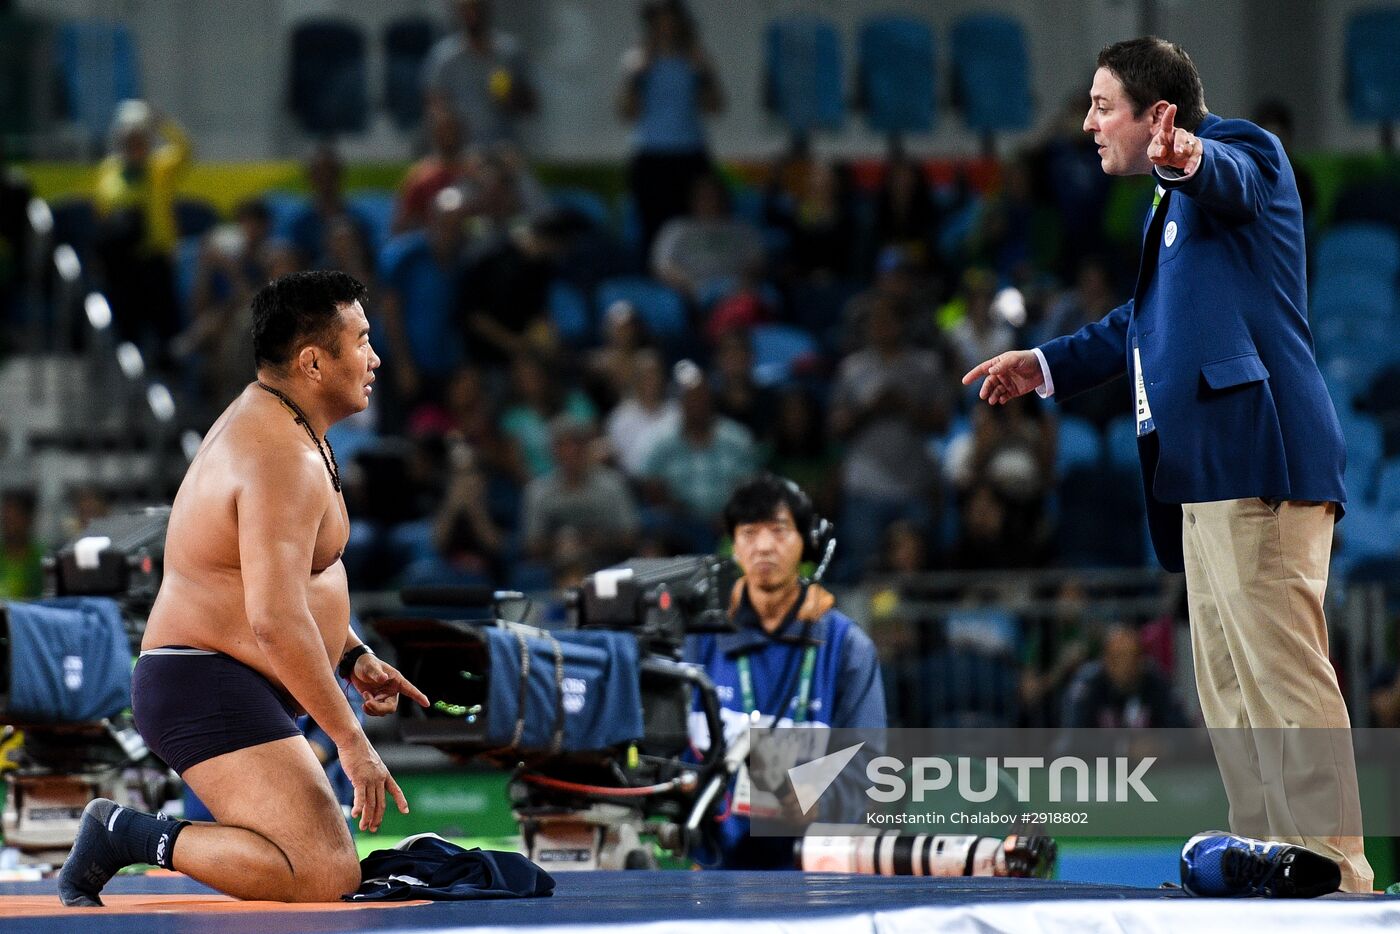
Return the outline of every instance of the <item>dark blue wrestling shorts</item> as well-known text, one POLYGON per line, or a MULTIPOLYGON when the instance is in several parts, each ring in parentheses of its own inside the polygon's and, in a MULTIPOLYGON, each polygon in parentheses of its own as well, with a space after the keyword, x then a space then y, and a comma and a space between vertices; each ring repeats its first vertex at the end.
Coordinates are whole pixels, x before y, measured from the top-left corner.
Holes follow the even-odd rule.
POLYGON ((170 646, 141 652, 132 674, 132 709, 137 728, 150 750, 179 774, 194 765, 223 754, 301 734, 295 723, 297 712, 263 675, 241 662, 224 654, 180 646, 170 646))

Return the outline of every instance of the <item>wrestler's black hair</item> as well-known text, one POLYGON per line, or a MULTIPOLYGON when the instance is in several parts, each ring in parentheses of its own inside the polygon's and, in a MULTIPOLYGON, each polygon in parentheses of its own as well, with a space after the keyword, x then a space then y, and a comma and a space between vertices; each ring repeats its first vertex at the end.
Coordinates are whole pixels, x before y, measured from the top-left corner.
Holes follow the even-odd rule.
POLYGON ((1161 99, 1178 106, 1175 125, 1194 132, 1207 113, 1202 84, 1196 68, 1188 54, 1177 44, 1152 36, 1122 41, 1107 46, 1098 54, 1097 67, 1109 69, 1119 80, 1133 105, 1134 116, 1140 116, 1145 109, 1161 99))
POLYGON ((263 286, 252 300, 253 325, 252 330, 255 367, 285 367, 298 346, 308 342, 324 348, 334 357, 340 354, 339 340, 335 332, 340 324, 339 308, 364 298, 367 293, 366 287, 348 274, 338 271, 305 271, 288 274, 263 286))
POLYGON ((772 520, 781 505, 787 505, 792 514, 796 528, 805 538, 814 518, 814 509, 810 499, 794 482, 770 473, 763 473, 743 483, 733 491, 724 508, 724 520, 727 531, 732 537, 738 525, 772 520))

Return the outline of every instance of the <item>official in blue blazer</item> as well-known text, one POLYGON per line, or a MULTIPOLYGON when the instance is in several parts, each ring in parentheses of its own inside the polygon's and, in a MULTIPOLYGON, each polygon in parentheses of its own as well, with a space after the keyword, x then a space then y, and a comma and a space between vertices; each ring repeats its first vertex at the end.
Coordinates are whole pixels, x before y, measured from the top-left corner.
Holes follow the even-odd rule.
MULTIPOLYGON (((1308 324, 1303 216, 1294 175, 1277 137, 1248 122, 1209 114, 1195 65, 1178 45, 1150 37, 1117 43, 1100 52, 1083 129, 1098 143, 1103 170, 1112 175, 1152 174, 1157 182, 1133 298, 1098 321, 1032 350, 1011 351, 983 362, 964 377, 965 385, 985 376, 979 396, 996 405, 1035 389, 1043 396, 1067 397, 1126 373, 1134 401, 1142 473, 1153 545, 1164 568, 1186 573, 1197 684, 1208 728, 1326 727, 1344 738, 1350 721, 1328 655, 1323 603, 1333 527, 1344 503, 1344 447, 1339 423, 1314 357, 1308 324)), ((1312 848, 1338 862, 1346 891, 1371 891, 1373 876, 1363 852, 1354 759, 1348 740, 1324 761, 1277 776, 1260 772, 1261 750, 1217 753, 1235 830, 1312 848)))

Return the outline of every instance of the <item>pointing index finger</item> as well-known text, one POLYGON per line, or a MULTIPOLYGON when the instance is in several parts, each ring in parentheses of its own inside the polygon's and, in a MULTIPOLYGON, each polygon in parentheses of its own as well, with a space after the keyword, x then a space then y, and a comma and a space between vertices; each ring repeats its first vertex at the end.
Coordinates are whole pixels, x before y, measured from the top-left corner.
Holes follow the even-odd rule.
POLYGON ((961 381, 963 385, 968 385, 977 379, 988 374, 992 366, 996 362, 997 356, 984 361, 978 365, 963 376, 961 381))
POLYGON ((1177 105, 1170 103, 1163 116, 1162 135, 1162 140, 1165 145, 1171 145, 1173 141, 1175 133, 1174 121, 1177 111, 1177 105))

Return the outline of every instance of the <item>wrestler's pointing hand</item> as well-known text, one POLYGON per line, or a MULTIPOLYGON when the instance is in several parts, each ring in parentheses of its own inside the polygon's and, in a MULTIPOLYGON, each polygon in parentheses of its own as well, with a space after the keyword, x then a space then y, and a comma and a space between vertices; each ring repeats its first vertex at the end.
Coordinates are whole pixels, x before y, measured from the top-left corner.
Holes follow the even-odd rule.
POLYGON ((351 818, 359 818, 359 830, 375 832, 380 828, 388 797, 392 797, 399 811, 407 815, 409 809, 405 796, 377 753, 362 732, 357 731, 358 735, 354 741, 339 749, 339 760, 354 789, 351 818))
POLYGON ((429 699, 396 669, 372 654, 364 653, 356 659, 350 682, 364 699, 363 710, 369 716, 384 716, 396 711, 399 694, 405 695, 422 706, 429 706, 429 699))

